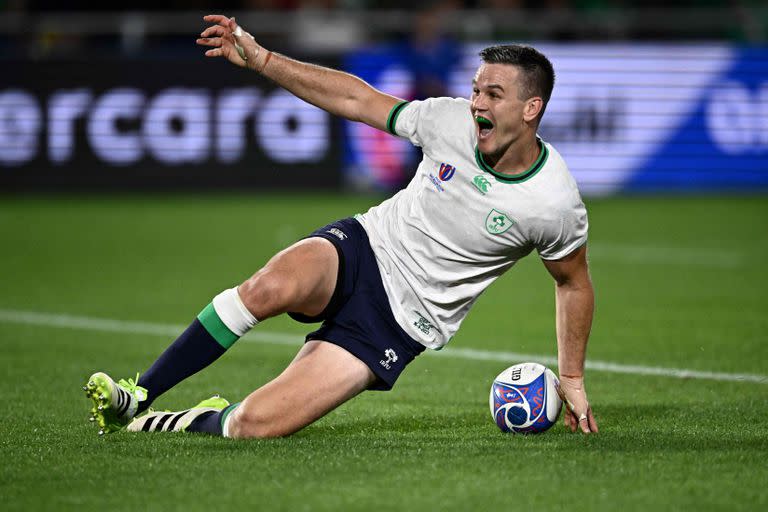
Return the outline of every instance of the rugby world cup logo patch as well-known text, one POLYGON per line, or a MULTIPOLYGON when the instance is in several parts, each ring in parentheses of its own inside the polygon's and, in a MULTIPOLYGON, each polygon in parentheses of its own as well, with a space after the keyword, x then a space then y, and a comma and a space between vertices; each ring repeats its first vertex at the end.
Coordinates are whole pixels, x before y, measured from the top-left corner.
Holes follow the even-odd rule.
POLYGON ((456 169, 454 166, 445 163, 441 163, 440 169, 438 175, 439 179, 442 181, 448 181, 454 176, 456 169))
POLYGON ((442 183, 449 181, 454 175, 456 171, 456 167, 445 163, 441 163, 438 173, 438 176, 436 177, 430 172, 428 175, 430 180, 435 187, 439 192, 444 192, 444 188, 442 183))

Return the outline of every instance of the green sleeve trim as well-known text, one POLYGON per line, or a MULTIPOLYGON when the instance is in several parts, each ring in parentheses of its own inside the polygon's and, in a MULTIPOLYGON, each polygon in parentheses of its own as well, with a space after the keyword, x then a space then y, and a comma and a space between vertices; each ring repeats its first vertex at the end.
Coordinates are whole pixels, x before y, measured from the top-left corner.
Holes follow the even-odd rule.
POLYGON ((240 337, 231 331, 221 320, 216 312, 212 303, 211 303, 203 309, 197 317, 200 322, 213 338, 225 349, 229 349, 240 337))
POLYGON ((403 108, 410 103, 407 101, 401 101, 392 108, 388 116, 386 127, 387 131, 393 135, 398 136, 395 130, 397 119, 403 108))

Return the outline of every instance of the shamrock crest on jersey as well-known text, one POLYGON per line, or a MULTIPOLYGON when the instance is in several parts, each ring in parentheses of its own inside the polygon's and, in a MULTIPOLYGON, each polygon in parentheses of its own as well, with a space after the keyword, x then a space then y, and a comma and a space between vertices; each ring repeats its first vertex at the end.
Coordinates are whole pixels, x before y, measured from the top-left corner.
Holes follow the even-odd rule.
POLYGON ((491 234, 498 235, 503 233, 509 229, 515 222, 505 214, 493 208, 486 218, 486 229, 491 234))

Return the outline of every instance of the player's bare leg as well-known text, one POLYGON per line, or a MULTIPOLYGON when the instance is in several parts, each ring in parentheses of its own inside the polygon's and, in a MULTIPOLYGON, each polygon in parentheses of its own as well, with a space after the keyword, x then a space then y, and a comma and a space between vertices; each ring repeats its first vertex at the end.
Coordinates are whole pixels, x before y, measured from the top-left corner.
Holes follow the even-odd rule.
POLYGON ((368 366, 341 347, 325 341, 314 340, 306 343, 289 366, 276 378, 249 395, 229 416, 225 435, 237 438, 261 438, 285 436, 300 430, 366 389, 374 382, 375 376, 368 366))
POLYGON ((335 289, 338 270, 338 253, 332 243, 317 236, 300 241, 277 254, 259 271, 237 288, 242 302, 259 321, 287 312, 301 313, 311 317, 321 313, 329 303, 335 289))
POLYGON ((313 316, 323 311, 329 302, 335 290, 339 261, 336 249, 331 242, 318 238, 308 238, 295 244, 274 256, 263 268, 238 287, 227 290, 216 296, 194 321, 139 379, 135 387, 143 392, 139 399, 119 400, 124 396, 133 397, 132 389, 125 389, 126 393, 103 391, 119 387, 107 375, 100 372, 91 377, 85 387, 87 396, 93 401, 92 418, 103 433, 118 430, 135 416, 147 409, 154 399, 186 378, 201 370, 216 360, 240 337, 261 320, 289 311, 313 316), (110 386, 97 387, 96 377, 102 377, 110 386))
MULTIPOLYGON (((153 413, 137 420, 129 426, 129 430, 183 430, 216 434, 239 438, 263 438, 289 435, 308 425, 366 389, 375 381, 376 377, 367 365, 344 349, 327 341, 313 340, 305 344, 291 363, 279 376, 250 394, 243 402, 218 411, 203 407, 177 413, 153 413)), ((319 238, 309 238, 279 253, 261 270, 239 287, 240 297, 251 312, 265 318, 289 311, 314 316, 322 312, 330 300, 336 285, 338 262, 336 250, 329 241, 319 238)))

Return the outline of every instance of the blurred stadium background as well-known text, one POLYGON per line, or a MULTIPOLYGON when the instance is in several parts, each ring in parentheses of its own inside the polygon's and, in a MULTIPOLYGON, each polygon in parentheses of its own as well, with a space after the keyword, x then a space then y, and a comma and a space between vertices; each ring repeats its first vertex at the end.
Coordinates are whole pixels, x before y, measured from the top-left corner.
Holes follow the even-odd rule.
MULTIPOLYGON (((4 510, 180 510, 504 510, 764 510, 768 504, 768 393, 768 269, 761 261, 768 248, 768 14, 765 1, 501 0, 418 2, 361 0, 216 2, 199 0, 104 2, 97 13, 87 1, 0 0, 0 393, 7 407, 0 417, 0 501, 4 510), (447 349, 415 360, 391 394, 367 393, 286 440, 244 442, 193 436, 96 436, 79 386, 95 370, 126 378, 145 368, 215 294, 248 276, 274 253, 322 224, 364 210, 407 182, 419 154, 407 142, 329 116, 293 98, 262 78, 222 61, 206 59, 194 42, 208 12, 232 13, 267 49, 348 70, 384 90, 409 99, 441 94, 467 96, 480 47, 502 41, 531 42, 552 58, 559 78, 540 132, 564 154, 586 198, 590 216, 590 261, 598 308, 589 347, 588 386, 602 432, 589 438, 569 435, 561 424, 537 439, 502 435, 490 419, 487 402, 490 381, 505 367, 525 359, 555 365, 552 280, 535 257, 527 258, 486 292, 447 349)), ((180 409, 215 391, 235 401, 274 376, 292 359, 308 327, 279 317, 263 324, 214 365, 157 400, 158 409, 180 409)))
POLYGON ((351 71, 387 92, 409 99, 438 95, 467 96, 479 48, 496 41, 528 41, 540 47, 553 60, 559 79, 540 133, 565 155, 586 196, 633 192, 768 191, 768 6, 760 1, 685 1, 661 2, 589 0, 507 1, 500 0, 411 2, 362 0, 205 2, 110 2, 94 13, 91 2, 5 0, 0 3, 0 53, 5 71, 0 79, 0 191, 52 190, 309 189, 393 190, 405 184, 418 156, 407 142, 335 119, 277 89, 268 81, 224 63, 207 61, 193 40, 204 26, 200 16, 211 11, 231 13, 269 49, 351 71))

